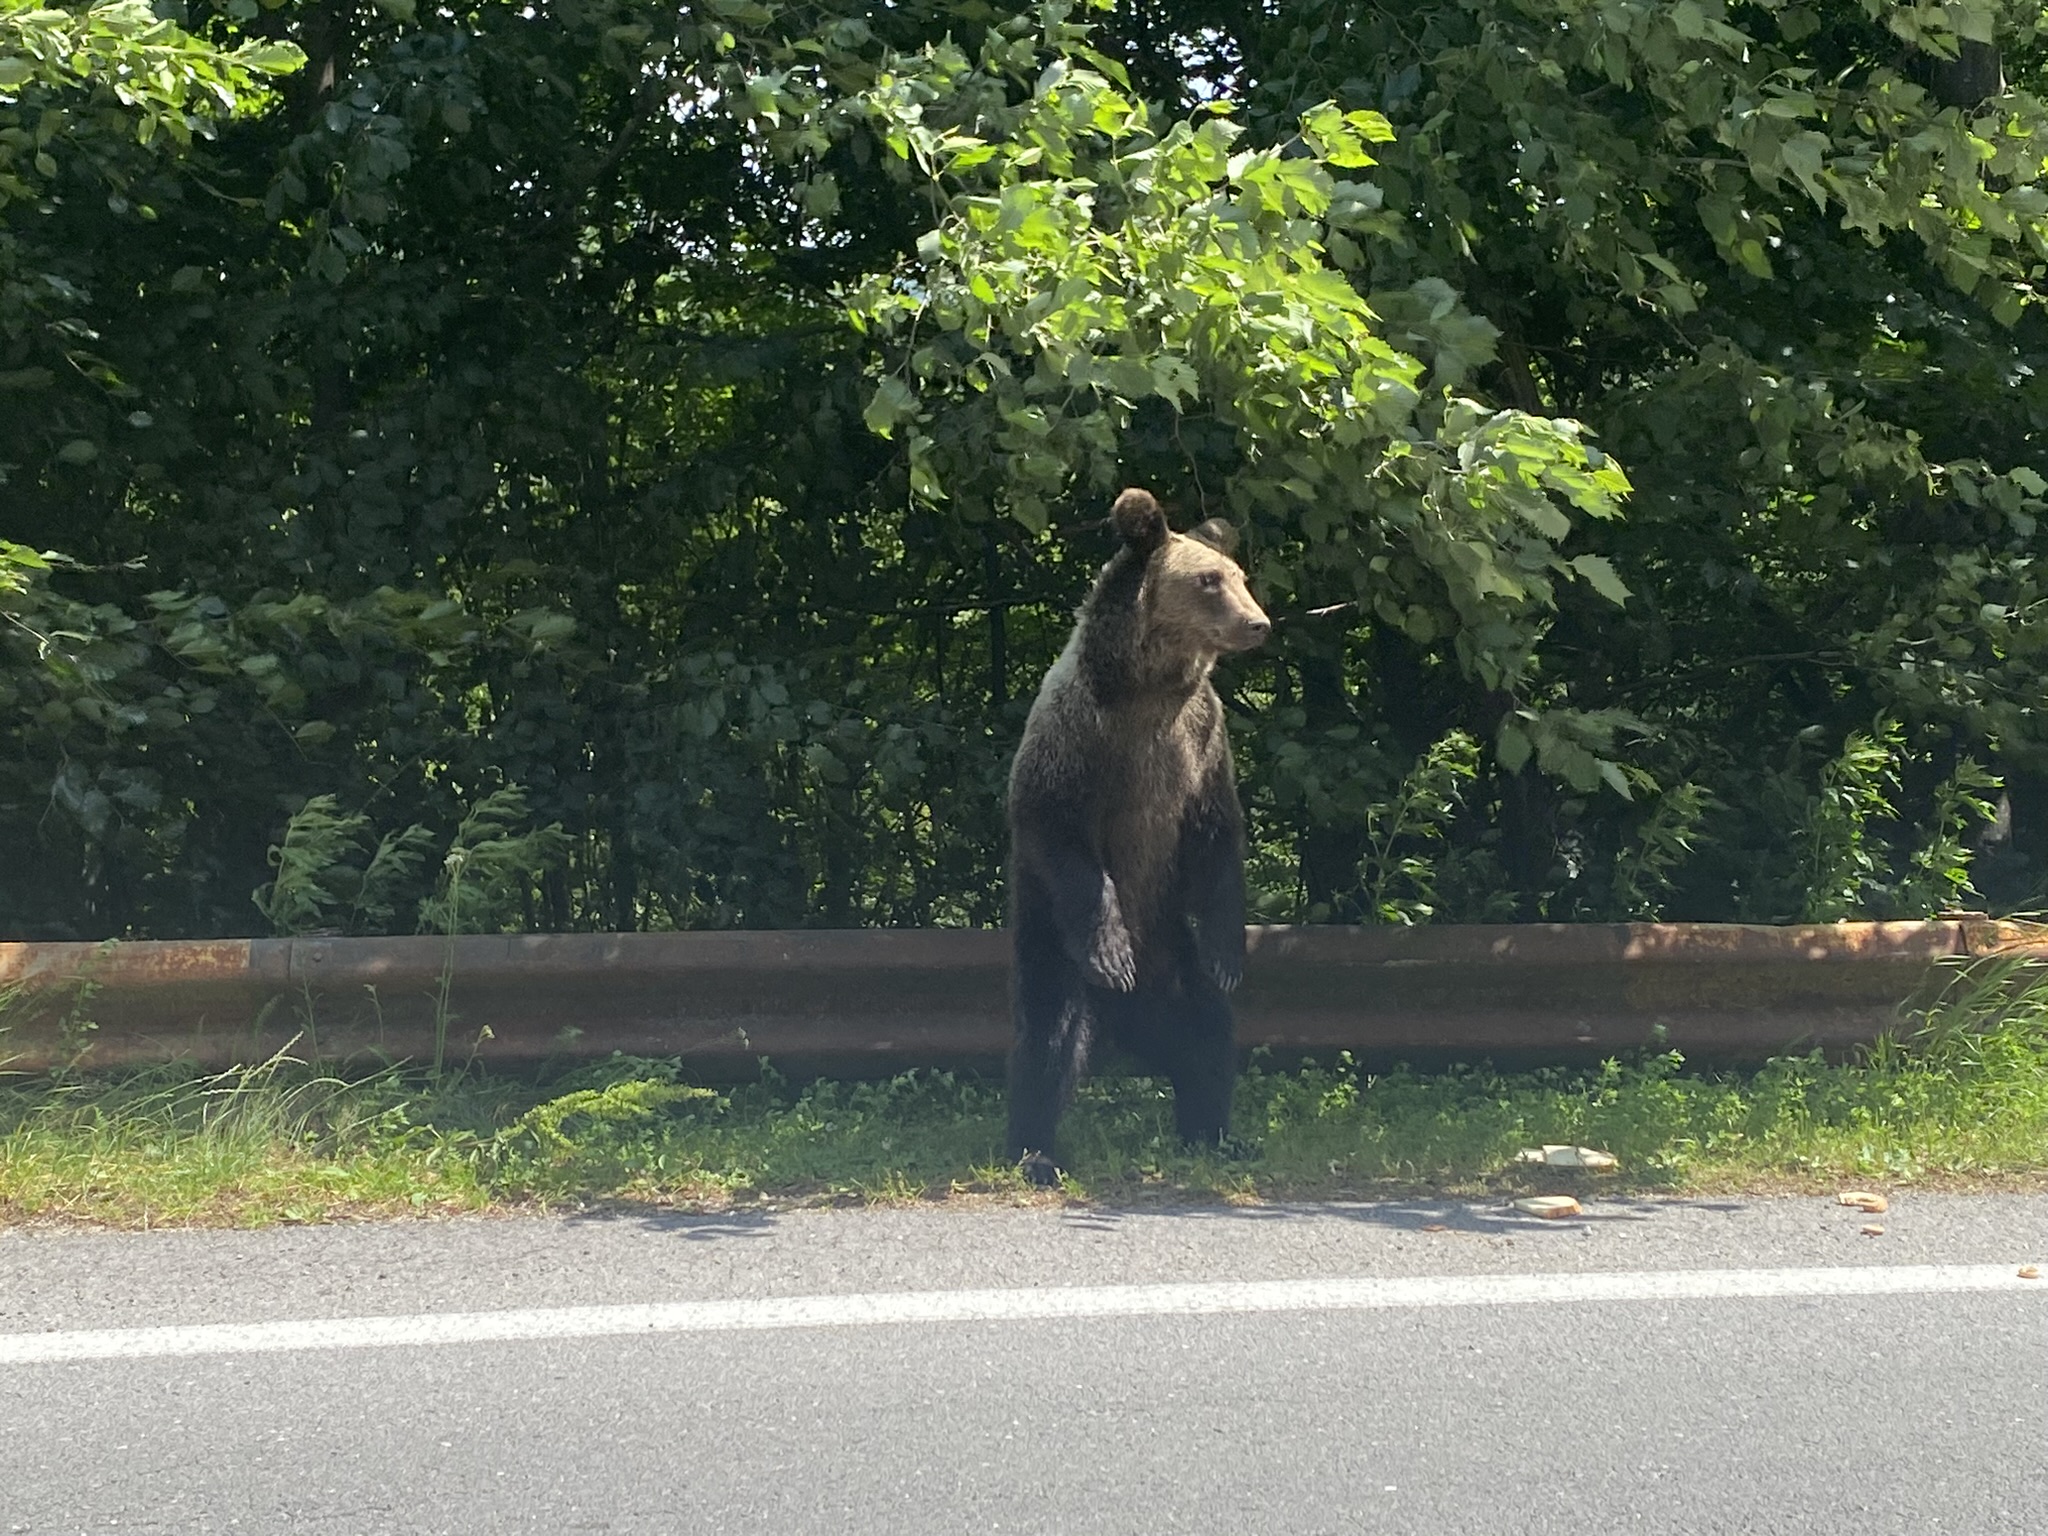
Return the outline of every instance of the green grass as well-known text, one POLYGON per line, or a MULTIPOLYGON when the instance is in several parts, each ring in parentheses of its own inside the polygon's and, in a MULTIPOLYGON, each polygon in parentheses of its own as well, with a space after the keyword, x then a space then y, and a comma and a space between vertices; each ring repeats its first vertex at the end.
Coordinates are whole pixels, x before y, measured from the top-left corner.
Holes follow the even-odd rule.
POLYGON ((398 1067, 353 1077, 282 1059, 214 1075, 174 1066, 116 1076, 0 1077, 0 1222, 236 1225, 630 1200, 691 1207, 957 1199, 1244 1200, 1561 1189, 1584 1193, 1828 1187, 1834 1183, 2039 1184, 2048 1173, 2048 982, 2041 967, 2002 960, 1947 972, 1945 988, 1911 1015, 1903 1031, 1847 1065, 1789 1056, 1750 1073, 1698 1073, 1666 1054, 1584 1070, 1362 1074, 1347 1061, 1287 1069, 1256 1063, 1239 1086, 1235 1132, 1256 1151, 1242 1162, 1186 1154, 1172 1137, 1171 1096, 1164 1082, 1124 1077, 1090 1083, 1061 1127, 1070 1187, 1053 1197, 1028 1190, 1002 1160, 1003 1104, 1000 1084, 929 1072, 876 1083, 763 1081, 715 1091, 685 1082, 677 1063, 618 1057, 547 1082, 470 1071, 439 1074, 398 1067), (1602 1147, 1621 1158, 1615 1174, 1562 1174, 1517 1164, 1516 1150, 1549 1141, 1602 1147))

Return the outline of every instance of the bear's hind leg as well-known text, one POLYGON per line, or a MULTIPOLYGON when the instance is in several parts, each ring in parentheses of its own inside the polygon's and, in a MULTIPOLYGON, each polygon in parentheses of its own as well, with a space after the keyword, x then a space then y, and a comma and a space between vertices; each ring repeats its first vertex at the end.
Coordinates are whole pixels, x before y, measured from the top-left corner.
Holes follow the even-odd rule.
POLYGON ((1008 1064, 1008 1156, 1019 1164, 1030 1183, 1045 1187, 1057 1182, 1059 1171, 1053 1156, 1055 1128, 1085 1067, 1092 1027, 1087 991, 1078 968, 1055 945, 1020 947, 1017 955, 1013 1041, 1008 1064))
POLYGON ((1207 979, 1188 973, 1178 993, 1145 989, 1114 1001, 1124 1006, 1108 1011, 1111 1037, 1137 1057, 1146 1071, 1166 1076, 1174 1087, 1176 1129, 1189 1145, 1215 1147, 1226 1143, 1237 1065, 1233 1020, 1227 997, 1207 979))
POLYGON ((1233 1020, 1228 998, 1204 978, 1204 983, 1188 987, 1181 996, 1155 999, 1153 1006, 1159 1013, 1154 1037, 1162 1042, 1166 1069, 1174 1087, 1176 1128, 1184 1143, 1210 1148, 1226 1145, 1237 1067, 1233 1020))

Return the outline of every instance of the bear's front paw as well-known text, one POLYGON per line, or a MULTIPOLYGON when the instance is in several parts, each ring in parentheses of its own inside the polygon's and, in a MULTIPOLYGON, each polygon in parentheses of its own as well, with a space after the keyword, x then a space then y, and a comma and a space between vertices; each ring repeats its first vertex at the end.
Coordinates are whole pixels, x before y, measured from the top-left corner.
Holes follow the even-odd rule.
POLYGON ((1242 957, 1215 956, 1211 958, 1208 965, 1209 975, 1217 987, 1225 993, 1234 992, 1241 983, 1243 971, 1242 957))
POLYGON ((1137 977, 1135 959, 1128 936, 1119 928, 1104 927, 1097 935, 1089 960, 1091 979, 1099 986, 1114 992, 1129 992, 1135 989, 1137 977))

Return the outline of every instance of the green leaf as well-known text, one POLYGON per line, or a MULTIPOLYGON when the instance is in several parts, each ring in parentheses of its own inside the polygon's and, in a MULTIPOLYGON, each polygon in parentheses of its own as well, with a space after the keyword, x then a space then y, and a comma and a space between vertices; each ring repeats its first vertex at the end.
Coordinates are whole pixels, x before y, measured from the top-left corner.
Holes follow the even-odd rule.
POLYGON ((282 74, 294 72, 303 67, 307 57, 300 48, 290 42, 262 42, 246 44, 236 50, 233 57, 238 64, 252 71, 268 74, 282 74))
POLYGON ((1784 167, 1795 176, 1818 208, 1826 209, 1827 194, 1819 179, 1825 158, 1831 146, 1827 135, 1818 132, 1808 131, 1795 135, 1782 146, 1781 157, 1784 167))
POLYGON ((1518 773, 1531 757, 1532 744, 1526 732, 1511 719, 1502 724, 1496 735, 1496 756, 1503 770, 1510 774, 1518 773))
POLYGON ((881 379, 863 414, 863 419, 869 430, 879 436, 892 437, 896 426, 916 413, 917 398, 901 379, 891 375, 881 379))
POLYGON ((1618 605, 1623 604, 1633 594, 1621 580, 1606 557, 1595 554, 1582 554, 1569 561, 1571 568, 1603 597, 1618 605))

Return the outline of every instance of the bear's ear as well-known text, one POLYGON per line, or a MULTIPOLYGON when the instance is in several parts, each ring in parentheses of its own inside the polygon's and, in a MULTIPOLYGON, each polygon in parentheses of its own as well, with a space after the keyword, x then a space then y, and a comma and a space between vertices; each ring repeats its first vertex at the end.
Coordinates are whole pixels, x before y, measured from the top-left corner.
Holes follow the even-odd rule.
POLYGON ((1204 543, 1228 557, 1235 557, 1239 544, 1239 534, 1235 527, 1221 518, 1212 518, 1189 530, 1188 536, 1204 543))
POLYGON ((1141 489, 1129 487, 1119 495, 1110 511, 1110 523, 1126 544, 1142 552, 1148 552, 1165 543, 1168 529, 1164 514, 1153 494, 1141 489))

